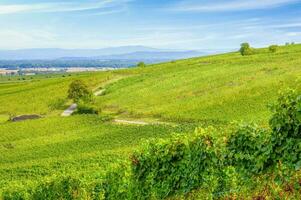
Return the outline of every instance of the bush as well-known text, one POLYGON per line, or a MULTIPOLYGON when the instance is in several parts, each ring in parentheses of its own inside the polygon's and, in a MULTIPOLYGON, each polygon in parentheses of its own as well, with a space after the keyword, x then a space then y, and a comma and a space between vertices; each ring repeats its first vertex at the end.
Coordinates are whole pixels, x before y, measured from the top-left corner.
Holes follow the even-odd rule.
POLYGON ((137 65, 137 67, 146 67, 146 64, 143 62, 139 62, 137 65))
POLYGON ((275 53, 278 49, 278 45, 271 45, 270 47, 269 45, 269 50, 271 53, 275 53))
MULTIPOLYGON (((23 187, 19 186, 18 188, 13 188, 13 190, 9 189, 2 193, 3 200, 48 200, 63 199, 70 200, 91 199, 95 196, 101 196, 104 191, 99 191, 97 194, 92 192, 88 189, 90 185, 86 184, 78 178, 68 176, 66 177, 58 177, 47 180, 43 180, 36 185, 33 185, 28 188, 23 187)), ((96 192, 95 188, 94 189, 96 192)))
POLYGON ((68 98, 73 100, 76 103, 82 102, 87 103, 92 102, 93 98, 93 94, 91 90, 89 90, 87 86, 80 80, 75 80, 70 84, 68 92, 68 98))
POLYGON ((86 104, 80 103, 77 108, 77 111, 73 114, 98 114, 100 113, 100 109, 99 109, 92 105, 88 105, 86 104))
POLYGON ((146 199, 162 199, 177 193, 186 193, 200 186, 211 188, 215 188, 214 184, 215 184, 219 181, 212 181, 216 179, 216 172, 221 165, 215 140, 212 135, 213 133, 206 130, 201 130, 192 135, 178 135, 166 140, 161 140, 158 142, 152 142, 144 144, 142 150, 135 152, 131 158, 132 162, 133 184, 136 187, 134 191, 138 192, 137 197, 142 197, 146 199))
POLYGON ((254 49, 250 47, 249 43, 242 43, 241 46, 240 50, 239 50, 241 54, 241 55, 246 56, 246 55, 250 55, 254 54, 254 49))
POLYGON ((81 182, 77 179, 70 177, 66 177, 53 181, 46 181, 35 188, 35 189, 32 193, 31 198, 34 199, 41 199, 45 200, 50 199, 48 200, 59 199, 84 199, 85 195, 85 191, 83 186, 81 182))
POLYGON ((132 180, 131 166, 130 163, 126 162, 121 162, 112 166, 111 166, 105 176, 105 178, 103 186, 104 195, 104 199, 113 199, 111 200, 120 199, 143 199, 142 197, 138 198, 134 198, 135 191, 134 190, 134 186, 132 180))
POLYGON ((297 170, 301 168, 301 112, 301 95, 293 90, 289 90, 281 94, 281 95, 278 99, 276 104, 272 105, 271 108, 273 114, 270 120, 270 126, 272 130, 273 156, 273 160, 277 161, 288 166, 297 170))
POLYGON ((255 125, 241 125, 233 132, 229 139, 227 143, 228 157, 229 164, 236 167, 238 171, 249 174, 250 173, 256 174, 262 172, 272 165, 270 156, 271 156, 272 147, 270 139, 270 133, 265 129, 259 127, 255 125))

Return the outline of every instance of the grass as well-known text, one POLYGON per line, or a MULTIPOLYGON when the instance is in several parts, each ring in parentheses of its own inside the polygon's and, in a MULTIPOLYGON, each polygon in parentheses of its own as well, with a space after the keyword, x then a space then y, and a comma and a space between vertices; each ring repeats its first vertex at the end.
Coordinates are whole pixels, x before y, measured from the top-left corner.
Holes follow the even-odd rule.
POLYGON ((121 157, 127 156, 143 140, 153 138, 163 138, 174 132, 190 131, 194 128, 191 126, 178 126, 174 127, 165 125, 158 125, 136 126, 112 124, 103 120, 103 118, 95 115, 79 115, 66 118, 56 117, 52 117, 36 120, 13 123, 0 124, 0 188, 9 183, 18 182, 26 182, 55 174, 74 173, 82 173, 86 174, 99 173, 110 163, 121 157))
POLYGON ((114 110, 126 116, 149 117, 162 118, 166 120, 179 121, 198 121, 209 120, 222 121, 245 120, 258 122, 267 120, 269 116, 269 111, 266 105, 274 101, 280 89, 295 85, 301 74, 301 45, 292 45, 294 46, 281 47, 277 53, 269 53, 264 51, 260 54, 244 57, 237 53, 232 53, 214 56, 184 60, 160 64, 139 69, 129 70, 134 75, 111 85, 106 91, 106 95, 98 99, 99 106, 100 105, 108 110, 114 110))
MULTIPOLYGON (((64 100, 66 99, 68 87, 72 80, 77 79, 81 79, 88 84, 91 89, 96 88, 100 86, 106 81, 110 80, 113 77, 108 73, 82 73, 78 74, 73 74, 70 76, 53 75, 51 78, 49 75, 38 75, 35 79, 31 80, 23 81, 4 81, 0 82, 0 114, 12 115, 13 116, 17 115, 30 114, 51 115, 55 115, 59 114, 62 110, 68 106, 64 104, 64 100), (59 106, 54 106, 59 102, 63 102, 63 104, 59 106)), ((14 79, 18 79, 15 76, 14 79)))
POLYGON ((127 118, 151 118, 177 122, 192 121, 211 121, 225 123, 235 120, 241 120, 261 122, 266 122, 269 116, 268 104, 274 101, 280 89, 295 85, 301 74, 301 45, 289 45, 291 46, 280 47, 277 53, 269 53, 266 49, 262 49, 259 54, 248 56, 242 56, 238 53, 233 53, 182 60, 148 66, 134 69, 120 70, 112 72, 82 73, 67 75, 51 75, 39 75, 33 79, 16 81, 17 77, 11 78, 11 82, 0 78, 0 114, 11 115, 31 114, 52 115, 57 115, 71 103, 67 103, 59 107, 54 105, 66 98, 68 86, 73 79, 82 79, 94 90, 106 85, 106 90, 104 94, 96 98, 96 103, 104 112, 127 118))
POLYGON ((242 57, 239 53, 233 53, 182 60, 136 68, 110 72, 82 73, 67 75, 39 75, 25 80, 21 77, 0 77, 0 188, 16 183, 25 183, 56 174, 80 173, 87 175, 101 173, 109 163, 113 163, 119 159, 123 159, 145 139, 167 137, 173 132, 189 132, 199 125, 219 125, 241 120, 258 122, 266 124, 270 114, 267 105, 275 100, 280 89, 299 84, 301 73, 301 45, 282 46, 277 53, 268 53, 266 49, 262 49, 260 54, 242 57), (95 104, 103 110, 103 114, 108 114, 119 119, 124 119, 167 122, 172 121, 171 125, 166 124, 141 126, 116 124, 103 120, 102 116, 84 115, 77 115, 66 118, 59 117, 60 113, 71 103, 66 98, 69 84, 75 79, 81 79, 88 85, 90 89, 96 91, 100 88, 105 88, 104 94, 97 96, 95 104), (43 115, 42 119, 14 123, 6 122, 10 117, 25 114, 38 114, 43 115))
POLYGON ((0 115, 0 124, 3 123, 7 122, 9 120, 9 116, 7 115, 0 115))

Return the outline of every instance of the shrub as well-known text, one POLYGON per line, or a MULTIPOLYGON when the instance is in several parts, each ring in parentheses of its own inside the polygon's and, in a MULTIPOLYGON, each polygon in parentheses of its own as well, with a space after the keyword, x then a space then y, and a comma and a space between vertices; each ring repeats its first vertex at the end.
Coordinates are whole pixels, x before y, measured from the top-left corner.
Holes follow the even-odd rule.
POLYGON ((146 64, 143 62, 139 62, 137 65, 137 67, 146 67, 146 64))
POLYGON ((100 109, 96 108, 95 106, 86 104, 80 103, 77 108, 77 111, 73 114, 98 114, 100 113, 100 109))
MULTIPOLYGON (((105 176, 104 185, 103 183, 104 197, 106 199, 136 199, 136 198, 133 197, 135 192, 134 191, 134 186, 132 180, 131 166, 130 163, 126 162, 119 162, 119 163, 112 166, 109 169, 105 176)), ((139 199, 143 199, 141 196, 139 199)))
MULTIPOLYGON (((65 177, 58 177, 46 180, 43 180, 38 183, 27 188, 19 186, 16 188, 9 189, 3 192, 2 195, 3 200, 46 200, 63 199, 70 200, 91 199, 89 198, 97 195, 95 193, 89 193, 87 187, 91 185, 87 185, 78 178, 69 176, 65 177)), ((103 191, 99 191, 98 195, 100 196, 103 191)), ((0 198, 1 200, 1 195, 0 198)))
POLYGON ((241 46, 240 50, 239 50, 241 54, 241 55, 246 56, 246 55, 250 55, 254 54, 254 50, 250 47, 249 43, 242 43, 241 46))
POLYGON ((85 195, 85 191, 83 186, 81 182, 77 179, 70 177, 64 177, 64 178, 53 180, 55 181, 46 181, 43 183, 37 186, 32 193, 31 198, 34 199, 41 199, 45 200, 50 199, 48 200, 57 199, 71 199, 69 200, 76 199, 84 199, 85 195))
POLYGON ((28 200, 30 199, 30 195, 28 191, 23 187, 20 185, 13 185, 8 188, 1 193, 1 190, 0 193, 0 199, 3 200, 28 200))
POLYGON ((266 129, 260 128, 255 125, 250 125, 242 125, 236 128, 236 129, 232 134, 229 139, 227 143, 228 157, 229 164, 235 166, 237 170, 247 174, 252 173, 259 173, 264 171, 268 167, 272 165, 270 158, 271 150, 272 152, 272 147, 270 139, 270 133, 266 129))
POLYGON ((86 85, 80 80, 75 80, 70 84, 68 92, 68 98, 73 100, 75 103, 79 103, 81 101, 86 103, 88 102, 92 102, 93 96, 92 91, 90 91, 86 85))
POLYGON ((270 47, 269 45, 269 50, 271 53, 275 53, 278 49, 278 45, 271 45, 270 47))
POLYGON ((133 185, 136 187, 134 191, 138 192, 137 197, 142 197, 146 199, 162 199, 177 193, 186 193, 197 187, 202 186, 210 188, 215 188, 218 181, 216 181, 216 172, 221 165, 219 157, 219 153, 217 149, 214 137, 205 130, 203 129, 192 135, 176 135, 170 139, 146 143, 141 150, 134 153, 131 159, 132 161, 133 185))
POLYGON ((301 95, 294 90, 289 90, 283 93, 282 93, 275 104, 271 106, 273 114, 270 120, 270 126, 272 130, 273 156, 273 160, 280 162, 286 165, 291 168, 300 169, 301 167, 301 160, 300 162, 301 154, 301 95))

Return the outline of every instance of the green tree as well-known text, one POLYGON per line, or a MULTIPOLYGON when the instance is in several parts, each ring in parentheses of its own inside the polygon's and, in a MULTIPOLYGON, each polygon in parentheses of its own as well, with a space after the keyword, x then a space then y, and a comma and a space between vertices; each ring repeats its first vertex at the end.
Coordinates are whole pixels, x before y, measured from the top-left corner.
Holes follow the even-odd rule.
POLYGON ((145 67, 147 65, 143 62, 140 62, 136 65, 139 67, 145 67))
POLYGON ((278 45, 271 45, 270 47, 269 45, 269 50, 271 53, 275 53, 278 49, 278 45))
POLYGON ((241 54, 241 55, 245 56, 248 55, 252 55, 254 52, 250 45, 248 44, 250 43, 242 43, 241 46, 240 50, 239 50, 241 54))
POLYGON ((93 95, 90 89, 80 80, 75 80, 70 84, 68 92, 68 98, 73 100, 76 103, 82 102, 87 103, 92 102, 93 96, 93 95))

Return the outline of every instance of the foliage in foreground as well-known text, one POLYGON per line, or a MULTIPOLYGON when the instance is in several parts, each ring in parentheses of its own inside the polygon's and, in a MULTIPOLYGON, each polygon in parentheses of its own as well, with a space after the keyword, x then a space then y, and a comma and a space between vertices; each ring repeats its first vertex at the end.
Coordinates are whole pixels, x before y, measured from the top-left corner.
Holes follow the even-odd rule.
MULTIPOLYGON (((296 171, 300 169, 301 135, 301 95, 292 90, 280 96, 277 103, 272 107, 273 115, 270 121, 270 131, 254 125, 243 125, 236 128, 225 138, 221 137, 221 131, 213 128, 201 129, 196 130, 194 134, 176 135, 168 139, 155 140, 147 142, 138 150, 134 152, 129 161, 111 167, 103 178, 99 178, 97 183, 86 183, 75 178, 60 178, 50 181, 41 183, 29 189, 22 189, 18 191, 14 189, 5 191, 2 195, 4 199, 108 199, 162 199, 176 195, 187 193, 199 187, 206 191, 206 198, 220 198, 228 196, 238 196, 245 191, 249 192, 242 195, 249 194, 246 198, 251 198, 252 190, 258 192, 258 180, 264 183, 271 181, 280 187, 287 187, 293 191, 300 190, 299 178, 290 184, 294 177, 296 171)), ((261 194, 277 197, 282 195, 279 191, 268 188, 272 190, 261 194)), ((290 198, 300 199, 300 192, 290 193, 290 198)))
MULTIPOLYGON (((252 190, 258 187, 258 179, 265 180, 266 183, 271 182, 278 182, 278 187, 284 186, 291 181, 296 171, 300 170, 301 132, 301 95, 295 91, 291 90, 279 96, 278 103, 272 106, 273 115, 270 121, 270 130, 254 125, 241 125, 229 131, 230 133, 227 138, 222 138, 221 130, 217 130, 212 128, 196 130, 195 134, 176 135, 170 139, 157 141, 151 141, 143 145, 141 149, 134 153, 131 159, 130 173, 128 186, 128 190, 117 190, 113 193, 118 195, 118 191, 125 191, 128 196, 124 199, 133 199, 137 198, 148 199, 161 199, 179 194, 184 194, 196 188, 202 188, 206 191, 207 197, 218 198, 247 191, 252 195, 252 190)), ((300 197, 298 192, 291 194, 297 199, 300 197)), ((275 193, 275 197, 280 194, 273 190, 271 196, 275 193)), ((116 180, 117 185, 124 185, 116 180)))

